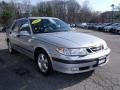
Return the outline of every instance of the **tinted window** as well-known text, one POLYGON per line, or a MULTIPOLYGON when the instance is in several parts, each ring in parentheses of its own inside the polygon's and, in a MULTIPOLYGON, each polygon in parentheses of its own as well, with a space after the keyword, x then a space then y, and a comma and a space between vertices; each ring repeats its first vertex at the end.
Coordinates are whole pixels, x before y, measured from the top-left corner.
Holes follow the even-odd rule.
POLYGON ((32 19, 31 21, 30 19, 32 29, 33 31, 33 33, 43 33, 45 31, 44 22, 43 24, 44 20, 38 20, 32 19))
POLYGON ((15 22, 12 27, 12 31, 17 32, 18 32, 19 29, 18 26, 17 22, 15 22))
POLYGON ((21 20, 20 23, 20 31, 28 31, 30 34, 30 29, 28 20, 21 20))
POLYGON ((32 28, 32 29, 34 33, 45 33, 58 32, 69 31, 70 29, 71 28, 67 25, 69 24, 67 24, 61 20, 57 19, 32 19, 30 20, 32 28))

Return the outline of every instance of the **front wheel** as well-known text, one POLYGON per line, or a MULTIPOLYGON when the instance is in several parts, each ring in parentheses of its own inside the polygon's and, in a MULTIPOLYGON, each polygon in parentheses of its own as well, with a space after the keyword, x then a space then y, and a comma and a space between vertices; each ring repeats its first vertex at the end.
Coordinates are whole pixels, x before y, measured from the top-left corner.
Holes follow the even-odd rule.
POLYGON ((42 52, 38 52, 37 57, 37 61, 38 67, 40 71, 43 75, 49 75, 52 71, 52 65, 50 59, 47 54, 43 51, 42 52))

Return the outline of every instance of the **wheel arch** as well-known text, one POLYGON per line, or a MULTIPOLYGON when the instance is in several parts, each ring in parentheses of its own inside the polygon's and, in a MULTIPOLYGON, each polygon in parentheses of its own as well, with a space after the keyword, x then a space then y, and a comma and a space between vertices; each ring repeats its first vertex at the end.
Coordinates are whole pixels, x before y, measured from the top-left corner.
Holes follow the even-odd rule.
POLYGON ((39 51, 43 51, 47 54, 50 59, 51 60, 52 60, 51 56, 48 51, 44 48, 40 47, 36 47, 34 50, 34 60, 36 60, 36 55, 38 52, 39 51))

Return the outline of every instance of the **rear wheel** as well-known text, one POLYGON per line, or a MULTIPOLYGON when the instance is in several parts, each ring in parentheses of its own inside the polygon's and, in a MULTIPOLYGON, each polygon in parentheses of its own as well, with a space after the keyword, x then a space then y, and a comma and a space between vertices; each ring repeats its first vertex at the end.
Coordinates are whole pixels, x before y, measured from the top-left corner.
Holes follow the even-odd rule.
POLYGON ((38 67, 40 71, 43 75, 47 75, 51 74, 52 70, 52 65, 50 59, 47 54, 43 51, 41 51, 37 53, 37 59, 36 57, 37 61, 38 67))

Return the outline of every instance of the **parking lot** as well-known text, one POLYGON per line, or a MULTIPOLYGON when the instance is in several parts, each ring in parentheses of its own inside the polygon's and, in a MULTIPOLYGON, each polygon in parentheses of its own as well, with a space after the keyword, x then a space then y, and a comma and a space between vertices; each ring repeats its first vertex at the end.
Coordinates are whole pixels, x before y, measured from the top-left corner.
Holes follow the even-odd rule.
POLYGON ((111 48, 111 53, 110 60, 106 65, 102 67, 98 67, 94 72, 89 72, 80 74, 70 75, 54 72, 51 76, 47 77, 42 76, 37 69, 36 64, 36 63, 27 57, 21 54, 18 54, 12 55, 8 53, 6 44, 5 39, 5 33, 0 33, 0 90, 62 90, 60 89, 65 90, 120 90, 120 35, 111 34, 109 33, 101 32, 90 30, 76 29, 77 31, 87 33, 85 34, 89 34, 97 36, 105 40, 110 48, 111 48))

